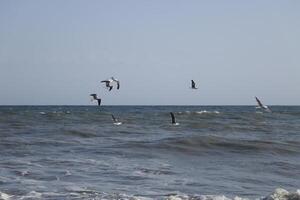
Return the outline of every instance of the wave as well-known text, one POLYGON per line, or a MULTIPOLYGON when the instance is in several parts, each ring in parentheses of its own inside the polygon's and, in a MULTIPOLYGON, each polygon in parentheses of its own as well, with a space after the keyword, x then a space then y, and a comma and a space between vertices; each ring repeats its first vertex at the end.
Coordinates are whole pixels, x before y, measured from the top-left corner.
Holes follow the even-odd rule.
POLYGON ((218 110, 212 111, 203 110, 197 111, 191 111, 187 110, 182 112, 180 111, 181 112, 177 112, 177 114, 219 114, 222 112, 216 111, 218 110))
POLYGON ((188 138, 184 137, 174 138, 167 138, 160 141, 154 144, 155 148, 160 148, 170 150, 175 150, 187 152, 204 151, 219 151, 224 152, 224 150, 241 153, 241 152, 254 153, 273 153, 282 154, 299 153, 300 151, 299 144, 293 144, 289 142, 284 142, 264 140, 244 140, 231 138, 227 138, 216 136, 194 136, 188 138))
MULTIPOLYGON (((236 196, 233 198, 229 198, 224 195, 195 195, 191 196, 187 195, 172 195, 164 199, 169 200, 188 200, 192 199, 207 200, 249 200, 248 198, 244 198, 242 197, 236 196)), ((300 190, 298 190, 295 192, 290 192, 286 190, 281 188, 277 188, 274 192, 264 197, 258 198, 255 199, 258 200, 299 200, 300 198, 300 190)))
POLYGON ((69 129, 62 129, 62 133, 65 135, 74 136, 85 138, 97 137, 97 134, 88 130, 82 131, 83 130, 69 129))
POLYGON ((5 193, 0 191, 0 199, 3 200, 7 200, 12 199, 10 198, 14 196, 13 195, 9 195, 5 193))
MULTIPOLYGON (((119 200, 119 199, 126 200, 150 200, 154 199, 175 200, 196 200, 194 199, 201 200, 250 200, 252 199, 236 196, 232 198, 227 197, 224 195, 200 195, 178 194, 173 194, 158 196, 153 197, 148 195, 142 196, 144 195, 130 195, 118 193, 108 194, 109 193, 97 192, 92 190, 88 190, 83 188, 78 188, 77 187, 69 189, 69 193, 40 192, 32 191, 24 195, 13 195, 2 192, 0 192, 0 199, 4 200, 8 200, 35 199, 57 199, 61 198, 74 199, 96 199, 119 200)), ((253 200, 300 200, 300 189, 295 192, 290 192, 286 190, 281 188, 277 188, 274 192, 264 197, 253 198, 253 200)))
POLYGON ((220 114, 220 112, 218 111, 209 111, 203 110, 201 111, 196 111, 197 114, 220 114))

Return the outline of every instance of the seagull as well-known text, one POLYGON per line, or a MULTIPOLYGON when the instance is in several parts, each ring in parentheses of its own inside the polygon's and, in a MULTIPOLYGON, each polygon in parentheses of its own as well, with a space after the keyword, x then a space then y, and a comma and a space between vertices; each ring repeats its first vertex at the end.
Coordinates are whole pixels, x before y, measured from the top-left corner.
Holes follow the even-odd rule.
POLYGON ((117 89, 121 88, 120 87, 120 81, 116 79, 113 77, 111 77, 112 80, 117 83, 117 89))
POLYGON ((194 81, 195 80, 191 80, 191 89, 197 89, 199 88, 196 88, 196 85, 194 81))
POLYGON ((99 98, 98 99, 97 94, 90 94, 91 98, 92 96, 92 101, 95 100, 97 100, 98 104, 99 107, 101 104, 101 98, 99 98))
POLYGON ((268 112, 272 112, 271 111, 268 107, 268 106, 263 105, 259 99, 255 96, 256 102, 257 100, 258 106, 257 105, 256 109, 262 109, 268 112))
POLYGON ((101 81, 101 83, 105 83, 107 89, 108 87, 109 91, 111 91, 113 87, 114 86, 110 85, 113 81, 112 79, 109 79, 101 81))
POLYGON ((121 125, 122 123, 123 122, 119 122, 118 119, 115 118, 113 114, 110 116, 112 116, 112 120, 113 120, 115 125, 121 125))
POLYGON ((172 121, 172 125, 179 125, 179 123, 177 123, 173 112, 170 112, 171 117, 172 121))

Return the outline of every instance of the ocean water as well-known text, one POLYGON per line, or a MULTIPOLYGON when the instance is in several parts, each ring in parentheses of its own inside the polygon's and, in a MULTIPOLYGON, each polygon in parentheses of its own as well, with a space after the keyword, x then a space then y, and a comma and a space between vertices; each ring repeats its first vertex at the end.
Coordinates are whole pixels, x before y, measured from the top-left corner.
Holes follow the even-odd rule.
POLYGON ((300 199, 300 165, 300 106, 272 106, 272 113, 257 113, 254 106, 82 106, 0 106, 0 199, 201 199, 205 200, 241 198, 256 199, 277 199, 300 199), (174 112, 179 126, 172 125, 169 112, 174 112), (110 114, 118 118, 122 125, 114 125, 110 114))

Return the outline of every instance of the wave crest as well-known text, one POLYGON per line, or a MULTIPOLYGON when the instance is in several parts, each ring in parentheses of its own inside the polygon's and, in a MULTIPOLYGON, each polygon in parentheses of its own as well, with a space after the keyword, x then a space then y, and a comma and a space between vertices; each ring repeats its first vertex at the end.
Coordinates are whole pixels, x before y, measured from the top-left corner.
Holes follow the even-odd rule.
MULTIPOLYGON (((18 196, 10 195, 6 193, 0 192, 0 199, 6 200, 17 199, 42 199, 40 198, 47 199, 51 199, 59 197, 74 197, 84 199, 89 198, 113 200, 119 199, 136 200, 148 200, 157 199, 157 197, 152 198, 147 195, 145 195, 149 197, 145 197, 142 195, 138 196, 134 195, 120 194, 115 193, 111 194, 103 193, 102 192, 88 191, 84 190, 84 192, 80 189, 73 190, 71 194, 51 193, 47 192, 43 194, 38 192, 32 191, 27 194, 23 196, 18 196)), ((173 194, 162 197, 162 199, 167 200, 226 200, 248 200, 250 199, 237 196, 233 198, 229 198, 224 195, 199 195, 177 194, 173 194)), ((275 191, 267 196, 259 198, 255 198, 254 200, 300 200, 300 189, 295 192, 290 192, 286 190, 278 187, 275 191)))

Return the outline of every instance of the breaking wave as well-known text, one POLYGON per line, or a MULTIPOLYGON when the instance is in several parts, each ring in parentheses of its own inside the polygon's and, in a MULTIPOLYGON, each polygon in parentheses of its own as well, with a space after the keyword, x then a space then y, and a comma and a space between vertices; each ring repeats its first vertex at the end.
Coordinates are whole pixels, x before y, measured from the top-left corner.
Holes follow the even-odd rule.
MULTIPOLYGON (((251 199, 238 196, 231 198, 224 195, 198 195, 176 194, 163 195, 161 196, 157 195, 153 196, 149 195, 128 195, 120 193, 115 193, 111 194, 80 188, 73 187, 69 189, 69 193, 64 193, 46 192, 42 193, 40 192, 32 191, 24 195, 16 195, 8 194, 0 191, 0 200, 22 200, 49 199, 90 199, 98 200, 96 199, 107 200, 152 200, 156 199, 169 200, 251 200, 251 199)), ((254 200, 300 200, 300 189, 294 192, 290 192, 286 190, 281 188, 277 188, 274 192, 264 197, 260 197, 252 198, 254 200)))

